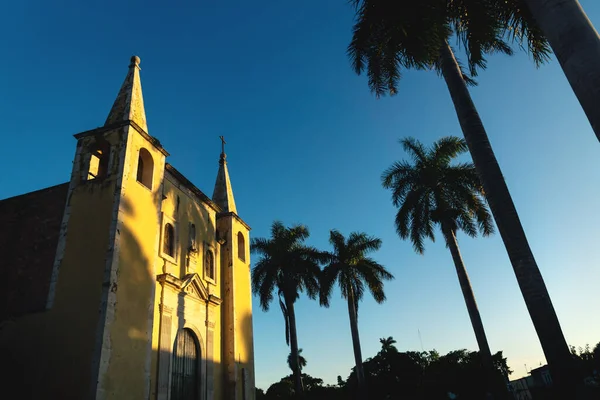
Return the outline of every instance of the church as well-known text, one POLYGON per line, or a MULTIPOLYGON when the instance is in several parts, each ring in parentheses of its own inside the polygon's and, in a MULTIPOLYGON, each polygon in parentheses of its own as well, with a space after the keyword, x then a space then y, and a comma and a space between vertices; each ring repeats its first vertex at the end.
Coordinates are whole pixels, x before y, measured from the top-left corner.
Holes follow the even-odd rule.
POLYGON ((228 171, 223 139, 215 186, 211 199, 166 161, 169 153, 148 131, 140 78, 140 58, 133 56, 127 74, 103 127, 75 134, 76 148, 69 182, 0 201, 0 247, 4 253, 0 261, 0 371, 4 399, 62 399, 253 400, 255 396, 249 238, 250 227, 238 216, 228 171))

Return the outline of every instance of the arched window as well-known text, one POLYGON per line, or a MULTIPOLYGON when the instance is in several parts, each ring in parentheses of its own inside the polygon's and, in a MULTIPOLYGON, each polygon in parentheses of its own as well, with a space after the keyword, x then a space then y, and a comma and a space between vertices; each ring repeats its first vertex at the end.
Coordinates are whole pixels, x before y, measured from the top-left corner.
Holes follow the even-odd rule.
POLYGON ((206 278, 213 280, 215 280, 215 276, 214 257, 212 251, 208 250, 207 250, 205 254, 204 264, 205 266, 205 274, 206 278))
POLYGON ((245 238, 242 232, 238 232, 237 237, 237 241, 238 241, 237 245, 238 249, 238 258, 245 262, 246 260, 245 238))
POLYGON ((174 344, 172 366, 171 391, 170 400, 198 400, 200 392, 200 353, 198 343, 196 338, 192 331, 188 329, 182 329, 178 333, 174 344))
POLYGON ((189 227, 189 250, 194 252, 197 248, 196 241, 196 229, 195 224, 191 223, 189 227))
POLYGON ((100 179, 106 177, 108 173, 108 165, 109 159, 110 147, 109 142, 103 141, 95 144, 95 145, 91 152, 90 163, 88 171, 87 180, 100 179))
POLYGON ((151 155, 147 149, 141 148, 139 152, 138 160, 137 177, 137 181, 141 183, 148 188, 152 189, 153 174, 154 164, 153 159, 151 155))
POLYGON ((167 223, 164 227, 163 249, 163 253, 164 253, 174 258, 175 250, 175 238, 173 225, 167 223))

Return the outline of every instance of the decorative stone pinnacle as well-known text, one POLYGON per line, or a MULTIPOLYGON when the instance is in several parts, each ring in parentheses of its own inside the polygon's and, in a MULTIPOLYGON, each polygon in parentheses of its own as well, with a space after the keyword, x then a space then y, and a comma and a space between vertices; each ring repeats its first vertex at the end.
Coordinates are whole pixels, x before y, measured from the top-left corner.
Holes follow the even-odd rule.
POLYGON ((225 146, 226 142, 224 136, 220 136, 222 149, 219 162, 219 168, 212 199, 216 204, 220 206, 223 212, 230 212, 237 213, 232 189, 227 166, 225 150, 225 146))
POLYGON ((140 58, 136 56, 131 56, 127 74, 110 111, 104 126, 118 123, 122 123, 126 121, 133 121, 142 129, 147 133, 148 130, 144 108, 140 76, 140 58))
POLYGON ((139 65, 141 61, 140 57, 133 55, 130 60, 131 62, 129 66, 130 68, 132 67, 136 67, 140 68, 139 65))

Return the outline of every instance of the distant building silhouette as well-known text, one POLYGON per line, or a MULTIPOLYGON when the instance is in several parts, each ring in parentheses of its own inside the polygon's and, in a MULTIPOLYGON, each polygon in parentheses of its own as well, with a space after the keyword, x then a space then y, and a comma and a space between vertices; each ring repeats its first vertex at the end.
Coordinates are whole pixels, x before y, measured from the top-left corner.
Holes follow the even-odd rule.
POLYGON ((522 378, 510 381, 515 400, 528 400, 535 399, 535 393, 541 390, 548 390, 552 385, 552 381, 548 365, 545 365, 531 370, 530 375, 522 378))

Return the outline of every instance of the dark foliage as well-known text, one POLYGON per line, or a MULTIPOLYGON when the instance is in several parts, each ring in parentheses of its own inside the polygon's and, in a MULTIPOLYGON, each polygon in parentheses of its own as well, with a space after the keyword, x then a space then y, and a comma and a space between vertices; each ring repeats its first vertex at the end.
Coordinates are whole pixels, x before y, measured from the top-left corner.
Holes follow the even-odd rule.
MULTIPOLYGON (((299 365, 298 365, 300 372, 307 365, 307 361, 302 355, 302 348, 298 348, 298 361, 299 365)), ((289 368, 293 371, 295 371, 294 358, 291 352, 290 352, 287 359, 287 363, 289 368)))
MULTIPOLYGON (((322 379, 312 377, 306 374, 302 374, 302 378, 304 389, 304 398, 308 400, 340 400, 345 399, 343 389, 337 386, 324 385, 322 379)), ((294 383, 294 378, 292 374, 283 378, 278 382, 271 385, 264 396, 259 398, 258 395, 256 400, 272 400, 295 399, 294 383)))
MULTIPOLYGON (((485 378, 478 352, 472 352, 465 350, 455 350, 441 357, 435 350, 424 352, 399 352, 394 345, 387 344, 389 339, 382 339, 382 350, 375 356, 364 362, 365 374, 369 391, 369 399, 378 400, 397 398, 418 399, 448 399, 448 392, 456 394, 459 399, 483 399, 485 394, 485 378)), ((502 357, 502 352, 498 352, 493 357, 499 379, 503 380, 503 375, 511 372, 506 363, 506 358, 502 357)), ((353 370, 347 381, 346 389, 351 393, 355 384, 355 374, 353 370)))
MULTIPOLYGON (((397 93, 402 69, 421 69, 438 68, 439 49, 453 36, 466 55, 469 75, 476 76, 478 70, 487 68, 486 55, 496 53, 513 54, 511 43, 515 43, 530 54, 537 66, 549 59, 550 47, 522 0, 384 0, 352 0, 357 11, 352 40, 348 48, 348 54, 354 69, 359 74, 366 70, 371 90, 378 95, 397 93)), ((467 82, 474 82, 464 73, 467 82)))
POLYGON ((600 342, 592 349, 588 344, 583 347, 576 348, 571 345, 571 350, 578 370, 583 377, 587 386, 600 387, 600 342))
MULTIPOLYGON (((465 350, 454 351, 442 356, 435 350, 424 352, 399 352, 395 345, 395 340, 391 337, 380 340, 382 348, 374 357, 366 359, 364 365, 369 400, 402 399, 448 399, 448 392, 454 393, 460 399, 482 399, 485 392, 483 371, 480 366, 479 353, 465 350)), ((346 382, 338 377, 338 385, 323 385, 323 380, 302 374, 305 389, 305 399, 310 400, 350 400, 356 398, 358 384, 354 367, 346 382)), ((294 398, 293 379, 291 375, 270 386, 262 400, 289 399, 294 398)), ((511 373, 501 352, 493 356, 499 380, 511 373)))
POLYGON ((392 202, 398 209, 395 221, 397 233, 402 239, 410 239, 416 252, 424 253, 424 242, 426 238, 434 240, 434 227, 438 225, 449 228, 453 233, 460 230, 474 238, 478 233, 487 236, 493 233, 492 217, 488 210, 482 186, 473 163, 457 163, 455 158, 467 152, 467 146, 464 140, 457 137, 450 136, 439 139, 429 149, 419 141, 409 137, 400 141, 411 160, 396 162, 381 175, 384 188, 392 190, 392 202))

